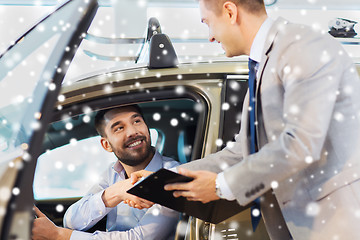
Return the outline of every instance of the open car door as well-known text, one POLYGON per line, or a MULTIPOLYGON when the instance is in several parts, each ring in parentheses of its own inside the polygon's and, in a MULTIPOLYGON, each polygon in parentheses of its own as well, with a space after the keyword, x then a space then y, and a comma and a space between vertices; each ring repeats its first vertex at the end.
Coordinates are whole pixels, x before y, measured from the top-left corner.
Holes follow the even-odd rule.
POLYGON ((63 79, 70 63, 80 43, 84 37, 98 7, 96 0, 74 0, 66 2, 57 8, 50 14, 41 20, 22 36, 0 56, 0 199, 0 239, 31 239, 31 227, 34 216, 32 208, 34 203, 32 187, 36 161, 41 150, 44 134, 53 111, 54 104, 57 100, 63 79))

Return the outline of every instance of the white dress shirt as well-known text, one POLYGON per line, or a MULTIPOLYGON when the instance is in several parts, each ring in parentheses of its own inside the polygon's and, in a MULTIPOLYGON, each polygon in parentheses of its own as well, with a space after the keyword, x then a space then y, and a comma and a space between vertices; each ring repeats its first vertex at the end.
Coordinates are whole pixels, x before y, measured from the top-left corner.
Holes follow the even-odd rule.
MULTIPOLYGON (((175 232, 175 227, 180 213, 156 204, 150 208, 141 210, 129 207, 127 204, 121 203, 117 206, 113 208, 106 208, 101 197, 104 190, 111 185, 117 182, 125 179, 125 171, 119 161, 117 162, 108 168, 100 182, 96 185, 81 199, 69 207, 64 216, 64 227, 76 230, 71 234, 71 240, 94 239, 105 239, 109 240, 114 239, 132 240, 137 239, 166 239, 175 232), (98 231, 91 233, 81 232, 89 229, 93 226, 107 214, 107 221, 106 232, 98 231)), ((153 158, 145 170, 154 172, 161 168, 169 169, 180 164, 173 159, 162 156, 156 151, 153 158)))
MULTIPOLYGON (((274 22, 275 21, 268 17, 261 26, 254 39, 250 50, 250 54, 249 58, 250 58, 258 63, 257 66, 261 62, 261 58, 265 43, 268 33, 274 22)), ((217 178, 217 182, 219 183, 220 190, 222 194, 222 198, 224 198, 228 200, 235 200, 235 198, 228 185, 225 179, 224 174, 223 172, 218 174, 217 178)), ((258 78, 259 73, 257 72, 256 71, 257 77, 258 78)))

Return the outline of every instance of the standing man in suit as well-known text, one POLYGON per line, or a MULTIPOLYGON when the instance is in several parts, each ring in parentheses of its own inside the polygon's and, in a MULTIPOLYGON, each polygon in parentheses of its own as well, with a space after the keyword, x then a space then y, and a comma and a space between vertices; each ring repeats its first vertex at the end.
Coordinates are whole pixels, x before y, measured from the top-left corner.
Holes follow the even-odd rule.
MULTIPOLYGON (((166 190, 176 190, 173 195, 186 197, 190 200, 207 202, 221 198, 237 200, 242 206, 260 198, 261 212, 271 239, 327 240, 332 239, 360 239, 360 232, 357 228, 360 220, 360 81, 354 65, 346 52, 338 42, 329 35, 316 32, 308 27, 291 23, 281 18, 273 20, 267 16, 263 0, 199 0, 201 19, 209 28, 209 40, 220 42, 228 57, 248 55, 255 80, 253 97, 245 96, 241 128, 236 140, 221 151, 196 161, 181 166, 180 173, 196 178, 191 183, 166 185, 166 190), (276 203, 268 201, 268 197, 275 196, 291 236, 282 231, 275 215, 276 203), (255 135, 251 135, 251 121, 254 125, 255 135), (255 114, 255 120, 249 119, 253 110, 255 114), (253 151, 252 140, 255 140, 255 147, 253 151)), ((138 176, 147 173, 138 173, 133 176, 134 181, 138 176)))

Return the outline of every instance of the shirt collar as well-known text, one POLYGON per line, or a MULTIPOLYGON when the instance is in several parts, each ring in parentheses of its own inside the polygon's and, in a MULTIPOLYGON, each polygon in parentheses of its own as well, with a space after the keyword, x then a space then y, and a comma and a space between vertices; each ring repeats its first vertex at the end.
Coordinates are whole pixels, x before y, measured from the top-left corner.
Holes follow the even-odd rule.
POLYGON ((259 63, 260 63, 266 40, 268 33, 274 22, 270 17, 268 17, 261 26, 255 37, 250 50, 250 55, 249 57, 253 60, 259 63))
MULTIPOLYGON (((152 159, 145 169, 145 170, 153 172, 163 167, 163 163, 161 154, 157 151, 155 151, 155 153, 152 159)), ((125 171, 120 161, 116 161, 113 166, 114 171, 116 171, 121 177, 125 179, 125 171)))

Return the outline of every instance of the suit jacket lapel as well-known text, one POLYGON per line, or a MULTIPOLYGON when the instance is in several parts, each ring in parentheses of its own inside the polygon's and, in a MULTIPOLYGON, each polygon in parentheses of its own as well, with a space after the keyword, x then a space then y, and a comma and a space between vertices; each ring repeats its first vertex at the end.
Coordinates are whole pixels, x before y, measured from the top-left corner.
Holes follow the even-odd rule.
POLYGON ((272 49, 273 44, 278 33, 279 27, 286 23, 286 20, 280 17, 275 21, 268 34, 267 39, 266 39, 264 48, 261 61, 259 64, 259 70, 258 68, 259 74, 259 78, 257 82, 257 84, 256 93, 257 93, 262 80, 263 74, 264 69, 268 61, 269 55, 272 49))
POLYGON ((249 126, 249 113, 248 109, 249 105, 249 89, 248 89, 244 99, 243 106, 242 117, 241 121, 241 125, 242 125, 240 134, 241 134, 243 140, 242 143, 243 143, 241 147, 242 147, 244 156, 248 156, 250 153, 250 149, 249 126))
POLYGON ((268 34, 267 39, 266 39, 261 62, 259 63, 258 74, 259 77, 256 82, 256 91, 255 95, 257 99, 256 110, 256 119, 258 123, 256 127, 257 128, 256 132, 258 141, 258 143, 257 143, 259 147, 260 148, 268 142, 265 127, 263 120, 263 114, 261 104, 261 97, 260 92, 261 86, 263 79, 264 70, 268 62, 269 57, 272 47, 277 35, 279 27, 284 24, 285 20, 285 19, 280 18, 275 21, 268 34))

